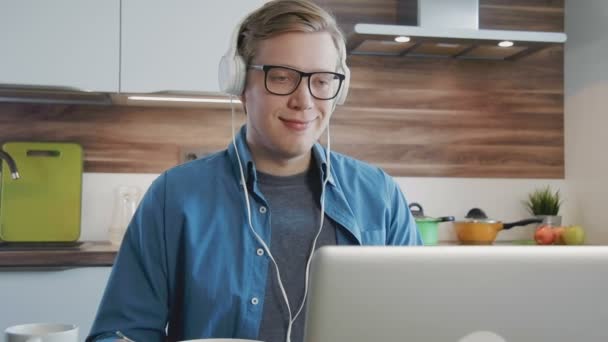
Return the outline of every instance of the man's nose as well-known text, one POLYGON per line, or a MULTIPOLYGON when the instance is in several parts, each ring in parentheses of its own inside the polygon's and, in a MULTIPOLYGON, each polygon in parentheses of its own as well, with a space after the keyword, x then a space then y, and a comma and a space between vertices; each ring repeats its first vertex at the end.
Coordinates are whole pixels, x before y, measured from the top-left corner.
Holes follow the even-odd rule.
POLYGON ((314 99, 309 89, 308 83, 309 81, 307 77, 303 77, 300 83, 292 95, 290 101, 290 105, 294 106, 301 109, 306 109, 311 108, 313 103, 314 99))

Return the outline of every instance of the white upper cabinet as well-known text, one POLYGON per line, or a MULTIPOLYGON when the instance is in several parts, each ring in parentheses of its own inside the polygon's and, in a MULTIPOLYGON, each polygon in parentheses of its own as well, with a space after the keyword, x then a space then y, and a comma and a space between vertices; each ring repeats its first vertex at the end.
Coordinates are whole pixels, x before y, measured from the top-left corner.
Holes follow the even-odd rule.
POLYGON ((217 72, 220 59, 227 49, 234 28, 245 15, 265 2, 261 0, 223 0, 219 1, 197 0, 122 0, 121 81, 121 92, 132 93, 144 93, 168 91, 197 92, 219 92, 217 72))
POLYGON ((0 0, 0 85, 16 85, 66 87, 90 91, 117 92, 119 85, 120 0, 0 0))

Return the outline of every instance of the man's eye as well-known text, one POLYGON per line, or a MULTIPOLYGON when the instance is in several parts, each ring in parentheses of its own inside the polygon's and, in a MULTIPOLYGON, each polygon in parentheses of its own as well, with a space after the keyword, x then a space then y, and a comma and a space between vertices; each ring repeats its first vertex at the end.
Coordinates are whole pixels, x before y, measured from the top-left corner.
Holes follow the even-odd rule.
POLYGON ((288 82, 290 78, 287 76, 271 76, 271 80, 274 82, 288 82))
POLYGON ((330 84, 332 82, 333 78, 328 76, 329 77, 318 77, 314 79, 314 84, 320 86, 326 86, 330 84))
POLYGON ((282 83, 290 83, 294 81, 296 76, 286 72, 275 72, 269 74, 269 78, 271 82, 282 83))
POLYGON ((330 82, 328 82, 324 80, 316 80, 316 85, 321 86, 325 86, 330 82))

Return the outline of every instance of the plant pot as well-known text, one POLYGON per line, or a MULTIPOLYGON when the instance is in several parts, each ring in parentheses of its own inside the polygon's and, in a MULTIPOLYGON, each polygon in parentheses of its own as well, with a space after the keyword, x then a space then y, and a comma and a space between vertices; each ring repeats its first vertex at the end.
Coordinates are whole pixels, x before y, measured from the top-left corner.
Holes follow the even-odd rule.
POLYGON ((562 218, 561 216, 557 215, 536 215, 536 217, 541 219, 544 221, 540 224, 546 224, 554 227, 558 227, 561 226, 562 218))

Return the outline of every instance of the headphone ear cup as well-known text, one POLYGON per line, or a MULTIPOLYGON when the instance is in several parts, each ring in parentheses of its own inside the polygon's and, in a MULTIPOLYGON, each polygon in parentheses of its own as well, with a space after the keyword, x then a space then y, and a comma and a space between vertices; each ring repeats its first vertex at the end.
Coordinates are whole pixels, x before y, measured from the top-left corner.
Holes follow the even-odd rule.
POLYGON ((240 96, 243 92, 245 87, 247 71, 247 67, 245 61, 240 55, 236 55, 234 59, 235 67, 234 91, 235 95, 240 96))
POLYGON ((246 66, 241 56, 237 55, 225 55, 220 59, 218 78, 220 87, 220 91, 237 96, 241 95, 245 86, 246 72, 246 66))

